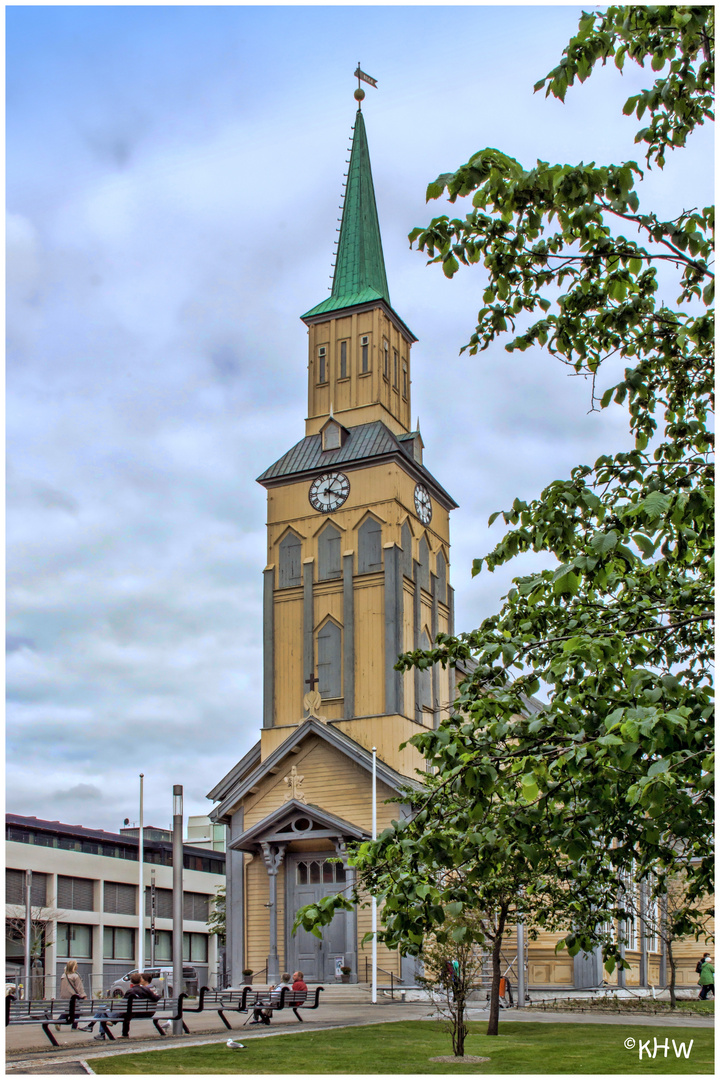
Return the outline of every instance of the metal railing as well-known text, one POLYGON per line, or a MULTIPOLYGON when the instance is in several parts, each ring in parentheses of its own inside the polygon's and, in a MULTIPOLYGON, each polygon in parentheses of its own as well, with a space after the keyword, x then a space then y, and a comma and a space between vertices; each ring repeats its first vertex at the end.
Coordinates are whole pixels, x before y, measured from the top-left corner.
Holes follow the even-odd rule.
MULTIPOLYGON (((394 993, 395 985, 402 985, 402 980, 400 979, 392 972, 377 966, 376 969, 378 973, 382 972, 384 974, 390 976, 390 994, 392 999, 394 1000, 394 993)), ((364 980, 366 983, 371 981, 371 963, 366 956, 365 959, 365 978, 364 980)), ((378 989, 385 988, 385 987, 378 983, 378 989)))

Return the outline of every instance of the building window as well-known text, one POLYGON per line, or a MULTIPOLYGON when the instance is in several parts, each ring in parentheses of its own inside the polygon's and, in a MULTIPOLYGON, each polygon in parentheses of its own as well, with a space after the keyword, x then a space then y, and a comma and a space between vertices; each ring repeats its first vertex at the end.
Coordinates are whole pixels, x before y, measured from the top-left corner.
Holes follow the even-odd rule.
POLYGON ((397 350, 393 350, 393 386, 396 390, 398 387, 398 355, 397 350))
MULTIPOLYGON (((156 930, 155 935, 155 940, 154 965, 165 961, 172 961, 172 932, 165 930, 156 930)), ((151 957, 151 935, 149 930, 146 930, 145 939, 145 954, 149 962, 151 957)))
POLYGON ((297 863, 296 874, 296 884, 303 884, 336 883, 345 883, 346 879, 345 868, 342 863, 325 860, 303 860, 297 863))
POLYGON ((403 361, 403 371, 402 394, 403 398, 407 399, 408 393, 408 385, 407 364, 403 361))
POLYGON ((208 958, 207 934, 183 932, 183 961, 206 963, 208 958))
POLYGON ((318 537, 318 579, 323 580, 341 577, 341 533, 329 522, 318 537))
POLYGON ((389 347, 388 343, 385 339, 383 342, 383 375, 386 380, 389 379, 389 347))
POLYGON ((134 940, 135 931, 131 928, 111 927, 105 927, 103 933, 103 959, 133 961, 135 957, 134 940))
POLYGON ((129 884, 105 881, 104 886, 104 912, 128 915, 137 915, 137 886, 129 884))
POLYGON ((203 894, 192 892, 184 892, 183 897, 183 918, 187 920, 207 922, 209 911, 209 902, 210 898, 207 894, 203 894))
POLYGON ((289 532, 281 541, 279 547, 279 588, 301 585, 301 539, 293 532, 289 532))
POLYGON ((67 958, 92 958, 92 928, 86 925, 57 923, 57 951, 58 957, 67 958))
POLYGON ((360 527, 358 531, 358 574, 372 573, 382 570, 382 532, 380 523, 373 518, 367 518, 360 527))
POLYGON ((339 377, 341 379, 345 379, 348 377, 347 350, 348 342, 343 340, 340 344, 339 377))
POLYGON ((361 337, 361 366, 360 368, 361 374, 367 374, 370 370, 369 345, 369 336, 366 335, 361 337))
POLYGON ((444 604, 447 604, 447 564, 442 550, 439 550, 437 555, 436 562, 437 581, 436 584, 436 594, 439 601, 444 604))
MULTIPOLYGON (((155 892, 155 901, 156 905, 155 914, 157 918, 173 919, 172 894, 172 890, 156 887, 155 892)), ((145 913, 147 917, 151 914, 151 888, 146 886, 145 903, 145 913)))
POLYGON ((327 346, 320 346, 318 350, 318 383, 325 383, 327 380, 327 346))
POLYGON ((341 696, 341 631, 339 626, 332 621, 328 621, 319 632, 317 638, 317 651, 318 689, 322 698, 336 698, 341 696))
POLYGON ((57 883, 57 904, 60 909, 94 911, 93 892, 94 882, 90 879, 63 876, 59 875, 57 883))
POLYGON ((418 550, 419 556, 419 582, 421 587, 428 592, 430 587, 429 576, 429 548, 426 537, 424 535, 420 541, 418 550))
MULTIPOLYGON (((420 671, 420 694, 419 711, 423 712, 432 711, 433 706, 432 697, 432 670, 430 666, 420 671)), ((427 652, 430 648, 430 638, 427 631, 423 630, 420 639, 420 649, 427 652)), ((422 714, 419 719, 423 719, 422 714)))
MULTIPOLYGON (((6 869, 6 903, 21 905, 25 905, 25 871, 13 869, 6 869)), ((47 874, 33 871, 31 885, 31 907, 45 907, 47 903, 47 874)))

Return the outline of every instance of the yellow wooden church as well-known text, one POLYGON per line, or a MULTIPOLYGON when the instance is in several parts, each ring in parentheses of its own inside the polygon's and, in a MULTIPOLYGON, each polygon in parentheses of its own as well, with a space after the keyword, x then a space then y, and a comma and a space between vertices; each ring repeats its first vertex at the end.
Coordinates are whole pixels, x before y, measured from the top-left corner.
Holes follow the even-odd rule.
MULTIPOLYGON (((429 646, 439 631, 453 632, 453 591, 449 582, 449 514, 457 504, 424 464, 421 432, 411 424, 411 350, 416 338, 390 303, 363 114, 357 109, 331 295, 301 316, 308 329, 308 409, 304 436, 257 479, 267 491, 267 564, 264 571, 263 670, 264 700, 260 739, 211 791, 213 820, 227 824, 227 953, 233 986, 240 984, 243 971, 265 972, 270 983, 283 971, 303 970, 307 982, 334 981, 338 962, 351 969, 351 981, 366 981, 370 953, 359 944, 370 927, 369 910, 338 914, 319 940, 306 932, 290 933, 297 908, 352 884, 345 845, 371 835, 373 747, 377 752, 378 832, 404 812, 396 797, 400 785, 417 784, 423 761, 414 747, 398 748, 423 726, 438 726, 455 694, 449 670, 399 673, 393 669, 399 653, 429 646)), ((526 959, 528 983, 535 986, 597 985, 602 978, 599 956, 556 956, 552 937, 531 943, 526 959)), ((662 977, 659 943, 641 933, 628 954, 632 969, 620 977, 630 985, 657 983, 662 977)), ((379 968, 412 984, 417 963, 379 946, 379 968)), ((516 942, 508 940, 507 955, 512 959, 516 942)))

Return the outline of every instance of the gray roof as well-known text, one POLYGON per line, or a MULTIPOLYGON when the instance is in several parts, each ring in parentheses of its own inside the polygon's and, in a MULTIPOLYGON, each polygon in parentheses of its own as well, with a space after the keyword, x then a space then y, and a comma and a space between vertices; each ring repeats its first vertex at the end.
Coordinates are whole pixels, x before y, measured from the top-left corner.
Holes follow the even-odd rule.
POLYGON ((257 478, 259 483, 268 486, 287 477, 313 473, 340 465, 360 465, 368 460, 383 457, 395 457, 415 478, 424 482, 431 488, 438 499, 448 510, 458 505, 425 467, 413 459, 408 443, 409 435, 395 436, 381 420, 369 423, 348 428, 349 435, 344 444, 336 449, 323 451, 320 434, 305 437, 257 478))

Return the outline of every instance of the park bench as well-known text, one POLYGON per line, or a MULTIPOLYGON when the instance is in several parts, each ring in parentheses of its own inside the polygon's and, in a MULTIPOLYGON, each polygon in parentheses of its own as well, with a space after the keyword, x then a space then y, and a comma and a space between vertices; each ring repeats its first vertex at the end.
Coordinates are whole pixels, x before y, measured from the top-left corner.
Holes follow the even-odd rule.
POLYGON ((57 1000, 51 999, 27 1000, 18 1000, 12 995, 6 995, 6 1026, 35 1025, 40 1025, 53 1046, 59 1046, 58 1042, 50 1028, 50 1024, 59 1025, 71 1024, 74 998, 57 1000))
POLYGON ((179 999, 161 999, 157 1001, 132 996, 120 999, 82 999, 75 997, 70 999, 71 1008, 68 1023, 79 1022, 99 1024, 99 1032, 105 1035, 111 1041, 116 1039, 109 1027, 115 1024, 122 1023, 122 1037, 129 1037, 131 1020, 154 1019, 156 1011, 169 1009, 174 1012, 179 1011, 179 1016, 173 1018, 182 1019, 182 994, 179 999), (102 1012, 107 1012, 107 1018, 97 1015, 102 1012))
POLYGON ((257 996, 257 992, 253 992, 250 986, 246 986, 239 990, 224 989, 220 990, 211 990, 207 987, 200 988, 197 1004, 193 1006, 185 1004, 183 1011, 197 1013, 216 1011, 227 1029, 233 1030, 225 1015, 226 1012, 244 1013, 248 1011, 247 1000, 249 995, 257 996))
POLYGON ((265 1015, 264 1022, 269 1024, 274 1012, 289 1008, 293 1011, 298 1021, 304 1022, 298 1011, 300 1008, 313 1010, 319 1007, 319 994, 324 991, 324 987, 316 987, 312 1005, 308 1001, 308 995, 306 991, 295 991, 285 987, 280 991, 258 993, 253 1003, 248 1002, 248 1006, 254 1009, 261 1009, 265 1015))

